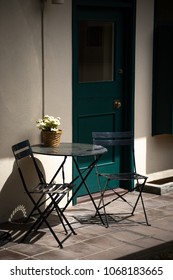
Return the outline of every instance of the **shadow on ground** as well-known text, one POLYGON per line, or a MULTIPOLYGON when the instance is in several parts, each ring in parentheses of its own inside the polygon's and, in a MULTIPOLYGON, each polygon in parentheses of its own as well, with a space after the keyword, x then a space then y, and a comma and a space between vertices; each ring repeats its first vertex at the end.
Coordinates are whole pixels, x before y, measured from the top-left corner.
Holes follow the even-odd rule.
POLYGON ((163 244, 155 246, 151 248, 143 250, 142 251, 131 254, 118 259, 125 260, 162 260, 173 260, 173 241, 170 241, 163 244))

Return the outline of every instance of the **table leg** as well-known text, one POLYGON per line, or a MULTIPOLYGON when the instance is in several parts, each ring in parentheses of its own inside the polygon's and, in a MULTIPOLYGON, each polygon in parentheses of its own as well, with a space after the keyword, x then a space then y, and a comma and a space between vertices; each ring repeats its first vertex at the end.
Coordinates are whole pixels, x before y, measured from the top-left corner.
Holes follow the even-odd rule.
MULTIPOLYGON (((67 158, 67 156, 64 156, 64 159, 59 167, 52 178, 50 182, 50 184, 54 182, 55 179, 59 173, 62 168, 62 171, 67 158)), ((63 176, 64 176, 64 175, 63 174, 63 176)))
POLYGON ((80 183, 76 189, 72 196, 67 203, 63 209, 64 212, 65 210, 68 206, 77 193, 78 191, 84 183, 84 185, 89 195, 95 209, 103 225, 105 225, 105 224, 100 213, 98 208, 94 200, 88 187, 86 183, 86 180, 92 171, 99 159, 100 159, 101 155, 94 159, 94 160, 87 168, 88 172, 83 176, 82 172, 81 172, 76 159, 73 156, 73 160, 74 162, 79 175, 80 176, 75 177, 72 182, 73 182, 79 178, 81 178, 81 182, 80 183))

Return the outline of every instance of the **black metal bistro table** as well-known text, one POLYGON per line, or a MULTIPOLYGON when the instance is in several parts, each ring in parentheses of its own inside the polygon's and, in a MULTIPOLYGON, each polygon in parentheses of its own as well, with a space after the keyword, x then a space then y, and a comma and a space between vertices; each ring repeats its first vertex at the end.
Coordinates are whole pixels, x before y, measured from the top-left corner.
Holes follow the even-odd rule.
POLYGON ((107 152, 107 149, 102 146, 98 145, 78 143, 59 143, 61 144, 57 147, 45 147, 45 146, 41 144, 35 145, 32 146, 32 149, 33 153, 37 154, 53 156, 60 156, 64 158, 58 167, 55 173, 49 183, 53 183, 58 174, 62 171, 63 177, 63 181, 65 177, 64 174, 65 172, 64 165, 68 157, 72 157, 72 159, 75 165, 76 169, 78 173, 76 177, 72 179, 72 180, 69 184, 75 183, 76 180, 78 183, 72 195, 68 200, 66 204, 63 208, 62 210, 65 211, 65 210, 71 202, 81 187, 83 185, 84 185, 96 211, 102 223, 104 224, 104 222, 96 204, 90 190, 90 187, 87 185, 86 180, 99 160, 103 154, 107 152), (85 169, 86 170, 80 170, 79 165, 77 159, 79 157, 91 157, 92 159, 91 161, 85 169))

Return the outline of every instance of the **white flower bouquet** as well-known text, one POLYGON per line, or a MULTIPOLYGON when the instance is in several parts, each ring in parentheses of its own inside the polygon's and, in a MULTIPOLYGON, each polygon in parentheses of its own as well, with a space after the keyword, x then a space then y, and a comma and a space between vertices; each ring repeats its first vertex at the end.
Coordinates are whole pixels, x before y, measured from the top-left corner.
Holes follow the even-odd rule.
POLYGON ((44 119, 40 119, 35 123, 37 123, 37 127, 41 130, 42 140, 44 146, 51 147, 58 147, 60 143, 60 139, 61 137, 62 131, 59 127, 61 123, 60 122, 61 117, 55 117, 47 115, 46 115, 42 118, 44 119))
POLYGON ((61 118, 60 117, 56 117, 56 118, 52 116, 46 115, 42 118, 44 119, 40 119, 36 122, 37 124, 37 126, 40 130, 45 131, 53 132, 57 132, 59 131, 59 127, 61 123, 60 122, 61 118))

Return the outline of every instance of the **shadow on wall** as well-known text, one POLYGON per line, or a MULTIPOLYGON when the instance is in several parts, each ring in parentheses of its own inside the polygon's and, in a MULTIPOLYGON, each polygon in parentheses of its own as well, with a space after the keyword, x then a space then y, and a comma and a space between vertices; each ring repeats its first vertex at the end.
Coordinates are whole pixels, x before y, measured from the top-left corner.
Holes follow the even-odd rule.
MULTIPOLYGON (((33 207, 33 205, 24 189, 19 173, 15 162, 13 168, 12 172, 6 181, 0 193, 0 223, 2 223, 8 221, 13 221, 26 217, 30 212, 33 207)), ((33 186, 37 185, 39 181, 38 175, 37 174, 35 168, 29 158, 22 160, 22 164, 21 166, 28 188, 29 189, 33 188, 33 186)), ((40 169, 44 176, 45 176, 45 172, 43 166, 40 161, 36 158, 36 161, 40 169)))

